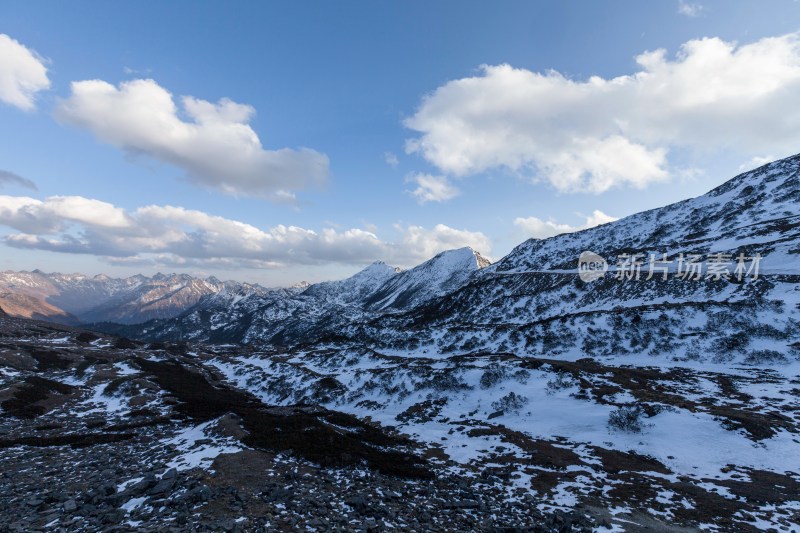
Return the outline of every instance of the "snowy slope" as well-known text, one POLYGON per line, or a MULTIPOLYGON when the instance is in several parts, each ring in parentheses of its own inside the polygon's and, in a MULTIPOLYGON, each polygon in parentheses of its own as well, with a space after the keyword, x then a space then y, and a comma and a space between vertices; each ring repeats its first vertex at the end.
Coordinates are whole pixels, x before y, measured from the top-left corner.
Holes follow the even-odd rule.
POLYGON ((391 278, 366 300, 365 305, 368 309, 376 311, 389 309, 398 310, 411 308, 460 287, 479 269, 488 265, 489 261, 484 258, 477 252, 468 247, 445 251, 416 267, 391 278))
POLYGON ((370 296, 390 279, 397 277, 398 268, 392 267, 381 261, 377 261, 351 277, 340 281, 323 282, 309 286, 303 294, 304 297, 311 297, 324 302, 340 304, 347 304, 362 300, 370 296))
MULTIPOLYGON (((542 240, 527 240, 500 261, 480 271, 470 283, 440 299, 412 310, 403 317, 390 317, 351 329, 354 338, 365 337, 396 346, 403 330, 415 329, 414 341, 407 348, 422 344, 445 352, 484 349, 516 351, 536 355, 567 355, 572 357, 645 353, 672 357, 724 361, 786 361, 796 357, 800 340, 798 306, 800 299, 800 156, 778 161, 739 176, 703 196, 639 214, 592 229, 542 240), (724 253, 734 257, 761 255, 759 276, 709 278, 705 272, 698 281, 678 278, 676 261, 672 263, 665 281, 659 271, 648 281, 647 264, 650 253, 660 258, 666 253, 671 260, 682 254, 698 254, 706 264, 710 254, 724 253), (587 284, 577 277, 578 257, 587 249, 607 258, 611 271, 598 280, 587 284), (616 279, 616 262, 624 255, 642 254, 643 263, 640 279, 616 279)), ((727 265, 732 274, 736 264, 727 265)))

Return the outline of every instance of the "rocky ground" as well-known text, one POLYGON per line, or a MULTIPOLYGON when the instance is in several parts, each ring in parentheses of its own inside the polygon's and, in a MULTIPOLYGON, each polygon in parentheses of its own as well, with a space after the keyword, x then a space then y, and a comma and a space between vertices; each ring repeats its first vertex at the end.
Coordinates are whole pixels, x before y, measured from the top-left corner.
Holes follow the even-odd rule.
POLYGON ((335 531, 552 531, 797 530, 800 519, 800 478, 790 460, 798 450, 798 380, 762 367, 729 375, 711 371, 625 367, 593 360, 563 361, 522 358, 509 354, 476 354, 434 359, 419 356, 409 359, 347 347, 268 352, 239 347, 146 344, 0 316, 0 531, 263 531, 286 530, 335 531), (717 441, 722 462, 748 448, 755 450, 716 471, 701 462, 696 472, 681 462, 695 448, 650 444, 658 428, 675 419, 681 424, 714 421, 714 431, 699 439, 729 434, 733 440, 717 441), (602 416, 602 432, 571 434, 534 423, 537 410, 565 409, 558 418, 575 418, 577 426, 590 424, 580 416, 602 416), (772 454, 783 468, 772 468, 759 453, 772 454))
POLYGON ((145 346, 46 325, 4 318, 0 348, 0 455, 4 466, 0 478, 0 531, 271 531, 275 530, 376 531, 393 528, 411 531, 450 530, 589 530, 595 521, 574 511, 539 511, 535 506, 506 501, 504 490, 476 490, 472 481, 427 460, 424 448, 399 434, 320 407, 270 408, 254 397, 219 382, 197 354, 179 346, 145 346))

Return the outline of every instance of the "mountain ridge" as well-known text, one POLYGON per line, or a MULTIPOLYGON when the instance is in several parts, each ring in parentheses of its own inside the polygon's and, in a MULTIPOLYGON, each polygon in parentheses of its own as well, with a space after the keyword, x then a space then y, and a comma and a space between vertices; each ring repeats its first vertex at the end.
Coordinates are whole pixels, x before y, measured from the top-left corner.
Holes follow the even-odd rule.
POLYGON ((260 302, 257 297, 243 307, 214 310, 214 323, 220 336, 207 335, 206 323, 189 320, 190 310, 175 319, 148 323, 125 331, 133 337, 168 340, 181 339, 292 345, 334 338, 370 343, 383 348, 394 347, 403 353, 487 350, 518 351, 538 356, 567 355, 571 357, 645 353, 724 361, 786 361, 794 358, 800 336, 799 293, 795 288, 800 272, 791 271, 798 254, 800 233, 800 156, 792 156, 740 174, 705 194, 578 232, 523 242, 494 264, 479 267, 480 256, 470 249, 450 250, 406 271, 396 273, 368 295, 348 302, 310 298, 318 290, 313 287, 291 298, 260 302), (734 283, 729 279, 682 280, 676 277, 674 262, 681 254, 699 254, 705 262, 711 253, 729 254, 733 271, 733 260, 740 252, 750 258, 760 253, 761 277, 734 283), (589 284, 579 281, 576 268, 581 252, 588 250, 601 254, 612 268, 605 277, 589 284), (626 255, 641 254, 643 274, 639 280, 616 281, 614 264, 626 255), (666 253, 674 261, 668 280, 647 279, 647 256, 666 253), (466 262, 445 261, 459 268, 435 268, 441 258, 470 259, 466 262), (568 322, 581 323, 573 329, 568 322))
POLYGON ((0 305, 4 304, 12 316, 33 318, 72 325, 103 320, 130 323, 144 322, 154 318, 169 318, 194 305, 204 296, 234 287, 251 292, 258 292, 266 290, 259 286, 229 281, 222 282, 214 278, 201 279, 184 274, 157 274, 151 277, 139 274, 125 278, 112 278, 104 274, 92 276, 76 273, 69 274, 49 273, 37 269, 32 271, 0 271, 0 305))

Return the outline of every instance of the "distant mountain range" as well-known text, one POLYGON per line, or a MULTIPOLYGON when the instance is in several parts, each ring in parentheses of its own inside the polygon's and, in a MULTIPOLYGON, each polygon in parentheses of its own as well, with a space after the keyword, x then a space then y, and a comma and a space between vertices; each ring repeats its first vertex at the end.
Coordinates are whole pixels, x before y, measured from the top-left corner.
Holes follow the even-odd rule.
POLYGON ((203 297, 222 294, 240 295, 265 294, 270 291, 259 286, 229 281, 222 282, 215 278, 200 279, 187 275, 169 275, 157 274, 151 277, 139 275, 121 279, 112 278, 102 275, 91 277, 80 274, 45 273, 38 270, 31 272, 0 272, 0 307, 13 316, 43 320, 69 325, 106 321, 124 324, 135 324, 154 319, 173 318, 198 303, 203 297))
POLYGON ((311 285, 304 289, 285 289, 233 299, 217 296, 207 297, 174 319, 156 320, 130 327, 122 327, 109 324, 97 325, 102 331, 138 338, 166 340, 187 340, 223 343, 291 343, 324 337, 375 315, 404 312, 443 296, 464 284, 474 272, 488 265, 489 261, 471 248, 446 251, 410 270, 401 271, 382 262, 375 262, 350 278, 311 285))

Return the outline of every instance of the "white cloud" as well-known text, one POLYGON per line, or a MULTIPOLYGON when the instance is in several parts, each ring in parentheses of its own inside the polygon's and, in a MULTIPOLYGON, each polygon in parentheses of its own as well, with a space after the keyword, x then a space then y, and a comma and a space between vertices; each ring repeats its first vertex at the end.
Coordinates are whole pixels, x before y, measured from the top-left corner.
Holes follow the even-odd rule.
POLYGON ((417 200, 421 204, 429 202, 441 202, 449 200, 458 195, 460 191, 448 181, 447 177, 420 173, 409 175, 405 181, 414 183, 418 186, 412 191, 409 191, 417 200))
POLYGON ((589 216, 587 216, 584 224, 579 226, 572 226, 568 224, 557 223, 556 221, 552 220, 545 221, 533 216, 525 218, 519 217, 515 219, 514 224, 522 229, 528 237, 542 239, 565 233, 570 233, 586 229, 617 220, 617 218, 607 215, 601 211, 596 210, 589 216))
POLYGON ((76 196, 52 196, 43 201, 28 197, 0 196, 0 223, 24 232, 37 233, 53 233, 62 231, 71 223, 77 223, 100 228, 124 228, 130 226, 131 220, 123 210, 108 203, 76 196))
POLYGON ((153 70, 149 68, 139 69, 127 66, 123 67, 123 72, 127 75, 150 75, 153 70))
POLYGON ((776 160, 777 158, 771 155, 766 156, 754 156, 748 161, 744 163, 739 166, 739 170, 743 172, 755 169, 766 164, 776 160))
POLYGON ((632 74, 610 79, 594 76, 584 81, 574 81, 555 71, 539 73, 504 65, 484 66, 476 76, 448 82, 423 99, 415 114, 404 125, 420 134, 406 141, 406 151, 420 154, 444 173, 462 177, 500 168, 537 179, 544 179, 561 192, 602 192, 616 186, 644 187, 653 182, 667 179, 676 171, 669 168, 667 155, 674 147, 700 152, 732 149, 749 156, 772 152, 786 155, 795 153, 800 142, 800 34, 794 33, 739 46, 713 37, 685 42, 675 58, 669 58, 665 50, 646 52, 636 58, 640 70, 632 74))
POLYGON ((398 240, 382 241, 374 232, 356 228, 339 230, 331 227, 316 231, 293 226, 280 225, 267 229, 261 229, 249 224, 181 207, 151 205, 128 211, 102 201, 80 197, 50 197, 43 200, 28 197, 0 196, 0 224, 13 228, 19 232, 5 237, 5 243, 13 247, 95 255, 115 264, 154 264, 168 266, 186 266, 240 268, 271 268, 332 263, 349 264, 364 264, 381 259, 403 266, 414 265, 444 250, 469 245, 485 253, 490 252, 490 243, 484 234, 455 229, 440 224, 429 230, 419 226, 396 226, 398 240))
POLYGON ((71 221, 103 228, 125 228, 131 226, 131 220, 124 210, 109 203, 77 196, 56 196, 48 198, 44 205, 56 217, 71 221))
POLYGON ((36 184, 32 181, 22 177, 12 172, 0 169, 0 186, 7 184, 17 185, 23 187, 34 190, 38 190, 36 184))
POLYGON ((397 155, 391 152, 384 152, 384 159, 387 164, 392 167, 396 167, 399 165, 399 161, 397 155))
POLYGON ((37 54, 5 34, 0 34, 0 101, 27 111, 33 110, 35 106, 35 98, 37 93, 50 87, 50 81, 47 76, 47 68, 37 54))
POLYGON ((255 112, 251 106, 237 103, 223 97, 217 104, 184 95, 180 100, 180 107, 175 103, 172 94, 152 80, 134 80, 115 86, 100 80, 72 82, 70 97, 60 103, 56 111, 57 118, 64 123, 88 129, 100 140, 135 154, 143 154, 183 169, 189 180, 197 184, 214 188, 233 195, 270 197, 283 202, 293 191, 324 183, 328 173, 328 157, 308 148, 265 150, 249 122, 255 112))
POLYGON ((692 18, 699 16, 704 10, 704 6, 698 4, 682 1, 684 0, 679 0, 678 7, 678 13, 686 16, 692 18))
POLYGON ((400 266, 409 266, 428 259, 442 251, 468 246, 488 257, 491 252, 491 242, 483 233, 455 229, 443 224, 437 224, 431 231, 420 226, 396 227, 403 235, 400 245, 394 246, 394 256, 390 259, 400 266))

